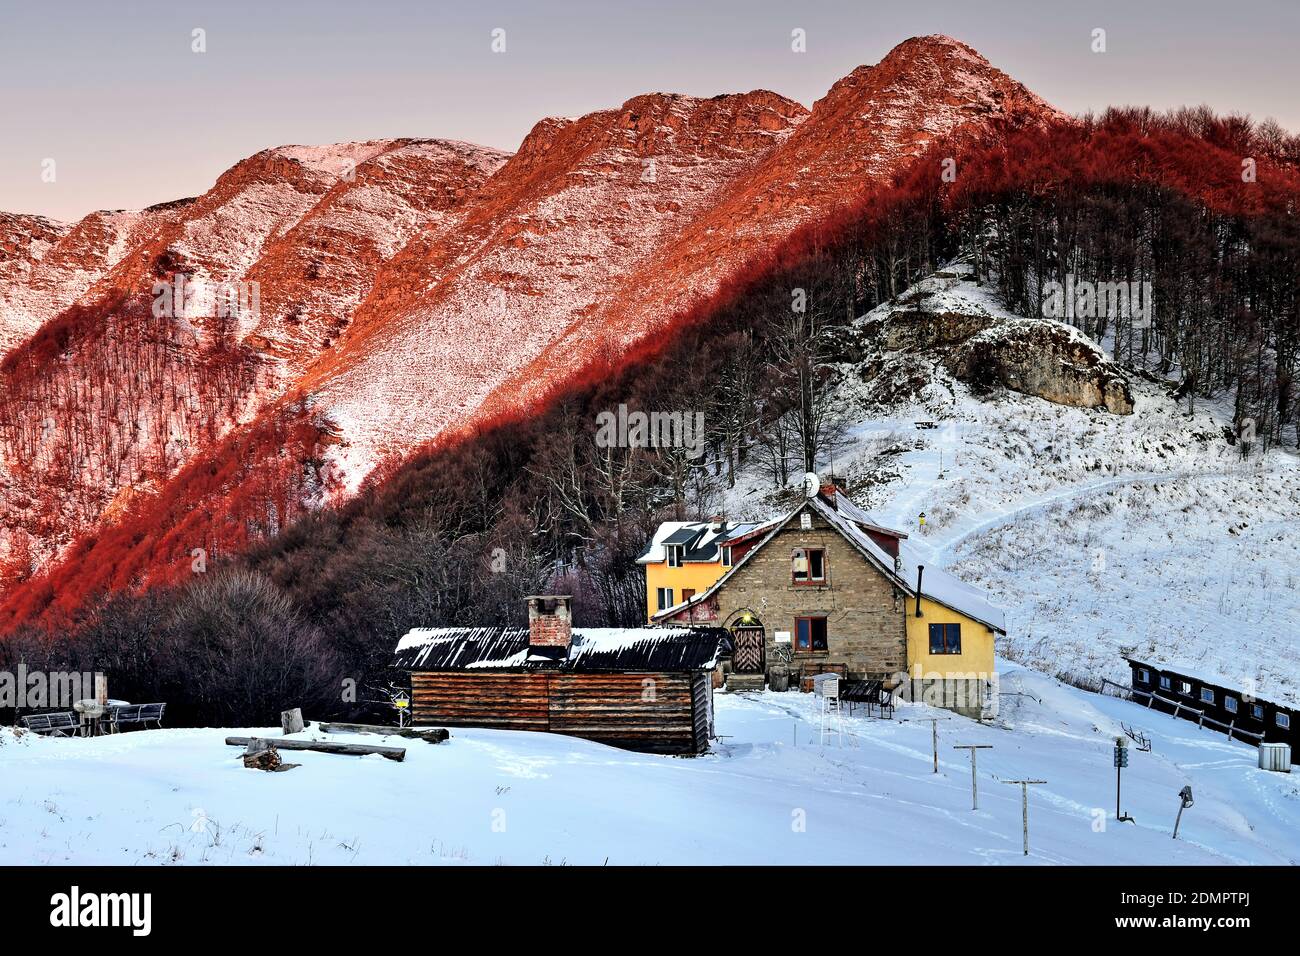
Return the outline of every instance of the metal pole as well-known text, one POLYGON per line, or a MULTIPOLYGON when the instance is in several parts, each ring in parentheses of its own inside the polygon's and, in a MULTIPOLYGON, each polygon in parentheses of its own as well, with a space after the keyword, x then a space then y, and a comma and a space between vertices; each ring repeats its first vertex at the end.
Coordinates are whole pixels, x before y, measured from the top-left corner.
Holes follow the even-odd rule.
POLYGON ((937 728, 938 718, 931 719, 932 727, 932 740, 933 762, 933 772, 938 775, 939 769, 937 751, 937 728))
POLYGON ((1181 820, 1181 815, 1184 808, 1181 803, 1176 817, 1176 821, 1172 836, 1173 839, 1177 839, 1179 825, 1181 820))

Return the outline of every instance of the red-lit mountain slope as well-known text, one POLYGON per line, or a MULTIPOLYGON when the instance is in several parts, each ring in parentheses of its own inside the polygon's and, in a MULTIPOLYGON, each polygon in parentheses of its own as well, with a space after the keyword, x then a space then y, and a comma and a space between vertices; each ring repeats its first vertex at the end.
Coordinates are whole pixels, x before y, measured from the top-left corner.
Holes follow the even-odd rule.
POLYGON ((772 93, 760 91, 705 99, 665 94, 640 95, 617 108, 572 120, 544 120, 533 129, 518 151, 484 187, 484 194, 458 229, 429 231, 396 258, 358 314, 354 335, 309 372, 304 383, 345 436, 340 458, 350 479, 359 481, 382 456, 397 455, 465 420, 511 372, 527 365, 571 325, 597 310, 628 276, 669 255, 684 228, 711 209, 723 191, 777 149, 807 113, 803 107, 772 93))
MULTIPOLYGON (((966 46, 941 36, 903 43, 876 66, 859 68, 837 83, 812 111, 766 90, 708 98, 651 93, 582 118, 541 120, 513 156, 461 144, 409 140, 267 150, 234 166, 203 197, 170 207, 77 296, 83 306, 50 320, 0 366, 0 569, 10 583, 46 566, 62 547, 126 515, 138 530, 132 582, 151 575, 150 543, 168 536, 184 511, 189 463, 241 447, 237 435, 285 413, 328 436, 328 449, 313 446, 300 471, 341 466, 324 481, 302 482, 303 495, 356 486, 376 465, 479 417, 517 411, 600 356, 617 361, 630 344, 657 330, 804 224, 828 215, 909 166, 935 139, 1009 120, 1037 124, 1057 113, 966 46), (179 272, 198 283, 258 281, 262 310, 215 320, 210 297, 174 319, 151 318, 148 287, 179 272)), ((239 541, 213 487, 203 488, 203 521, 186 520, 195 548, 239 541)), ((44 248, 42 263, 72 235, 27 219, 25 249, 44 248)), ((264 516, 243 521, 254 530, 278 527, 284 506, 267 500, 264 516)), ((286 463, 263 443, 253 443, 277 475, 286 463)), ((260 481, 260 464, 247 462, 240 481, 260 481)), ((211 461, 206 474, 236 474, 211 461)))
POLYGON ((861 66, 833 86, 789 139, 744 177, 736 180, 707 214, 690 224, 664 253, 654 257, 551 343, 537 360, 509 375, 484 406, 488 417, 526 405, 555 384, 557 376, 601 357, 602 352, 619 353, 713 291, 720 281, 807 222, 827 217, 904 169, 938 139, 985 129, 994 121, 1037 124, 1062 115, 1017 82, 996 69, 970 47, 942 35, 909 39, 892 50, 877 66, 861 66))
MULTIPOLYGON (((79 293, 58 292, 77 304, 48 321, 0 363, 0 567, 9 581, 39 568, 69 542, 119 513, 135 497, 155 491, 187 462, 241 423, 253 422, 346 327, 356 305, 368 292, 380 265, 420 229, 450 216, 506 158, 495 150, 438 141, 383 141, 324 147, 284 147, 259 153, 225 172, 208 194, 136 215, 133 230, 116 232, 118 246, 132 239, 131 250, 103 254, 106 221, 117 222, 124 214, 94 214, 68 232, 37 262, 31 277, 51 273, 69 288, 70 267, 54 273, 52 260, 79 261, 89 282, 79 293), (222 316, 216 302, 223 283, 259 290, 260 307, 222 316), (175 283, 182 275, 190 297, 170 315, 154 315, 153 283, 175 283), (100 273, 90 267, 109 259, 115 264, 100 273)), ((20 289, 37 303, 52 298, 53 278, 38 296, 34 280, 20 289)))

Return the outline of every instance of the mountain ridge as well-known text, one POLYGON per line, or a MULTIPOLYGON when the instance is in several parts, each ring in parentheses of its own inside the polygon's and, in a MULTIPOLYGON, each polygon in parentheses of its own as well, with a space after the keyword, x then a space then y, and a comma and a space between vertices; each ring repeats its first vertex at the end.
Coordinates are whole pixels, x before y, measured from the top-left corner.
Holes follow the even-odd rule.
POLYGON ((0 273, 0 347, 11 341, 0 374, 0 508, 7 512, 0 549, 0 588, 38 573, 80 536, 94 533, 129 501, 146 499, 224 438, 294 408, 331 439, 318 453, 330 477, 313 493, 316 504, 353 492, 380 462, 398 459, 453 428, 518 413, 604 353, 615 357, 655 334, 801 225, 831 214, 909 166, 936 140, 1003 121, 1050 123, 1062 115, 957 40, 931 36, 907 40, 874 66, 861 66, 836 82, 811 110, 768 90, 703 97, 648 92, 582 117, 539 119, 514 154, 447 140, 411 138, 268 148, 231 166, 205 194, 132 213, 96 214, 66 228, 32 218, 0 220, 0 248, 14 248, 10 269, 0 273), (179 275, 199 291, 194 305, 155 323, 143 306, 155 285, 179 275), (254 282, 261 286, 261 312, 216 316, 212 286, 254 282), (4 304, 42 296, 51 315, 5 308, 4 304))

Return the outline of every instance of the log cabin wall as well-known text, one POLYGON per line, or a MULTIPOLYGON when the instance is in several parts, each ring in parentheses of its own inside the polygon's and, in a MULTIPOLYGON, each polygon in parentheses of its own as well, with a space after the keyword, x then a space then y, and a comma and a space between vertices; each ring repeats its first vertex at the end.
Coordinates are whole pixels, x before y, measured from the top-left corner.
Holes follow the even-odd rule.
POLYGON ((573 673, 534 671, 445 672, 415 671, 411 674, 413 717, 415 723, 561 733, 641 752, 676 754, 699 754, 707 750, 709 677, 703 673, 573 673))
POLYGON ((501 671, 465 672, 415 672, 411 673, 412 718, 415 723, 454 726, 468 726, 527 731, 549 731, 548 710, 548 675, 536 672, 526 673, 501 671))

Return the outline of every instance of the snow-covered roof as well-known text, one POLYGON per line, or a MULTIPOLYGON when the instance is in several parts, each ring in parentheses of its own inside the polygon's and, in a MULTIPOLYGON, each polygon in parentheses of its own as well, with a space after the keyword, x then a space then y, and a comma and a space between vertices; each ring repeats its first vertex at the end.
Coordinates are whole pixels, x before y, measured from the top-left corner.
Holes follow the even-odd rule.
MULTIPOLYGON (((907 535, 886 528, 837 490, 831 499, 821 494, 806 500, 783 518, 771 523, 768 533, 711 586, 690 599, 655 614, 654 621, 667 620, 689 607, 709 599, 773 537, 804 509, 811 509, 821 516, 899 588, 911 596, 915 596, 917 568, 923 563, 915 552, 900 539, 897 560, 870 537, 867 529, 882 531, 901 539, 907 535)), ((926 567, 922 577, 921 595, 1003 633, 1005 632, 1005 611, 990 602, 985 591, 962 581, 940 568, 926 567)))
POLYGON ((636 560, 641 564, 661 563, 667 559, 666 546, 670 544, 682 545, 686 549, 684 559, 688 563, 718 561, 719 546, 748 535, 762 527, 759 523, 694 522, 672 521, 662 523, 655 533, 645 553, 636 560))
MULTIPOLYGON (((917 568, 924 563, 918 554, 904 542, 899 542, 897 559, 883 550, 867 533, 861 525, 878 526, 869 514, 851 502, 846 496, 836 493, 834 506, 821 496, 809 500, 809 505, 839 531, 874 563, 892 575, 914 597, 916 592, 917 568)), ((922 596, 961 613, 1000 632, 1005 633, 1005 612, 989 602, 986 592, 964 582, 939 567, 927 566, 922 575, 921 591, 922 596)))
POLYGON ((728 634, 716 627, 573 628, 571 646, 559 656, 546 649, 530 648, 528 627, 486 626, 426 628, 412 629, 398 641, 392 666, 407 670, 549 669, 570 672, 679 671, 702 671, 714 669, 728 634))
POLYGON ((1267 688, 1265 694, 1258 693, 1239 676, 1235 678, 1204 668, 1203 664, 1186 663, 1176 658, 1170 658, 1158 650, 1140 657, 1129 654, 1124 655, 1124 659, 1132 664, 1158 672, 1176 675, 1200 684, 1238 691, 1249 696, 1242 698, 1273 705, 1292 711, 1300 710, 1300 696, 1286 688, 1267 688))

